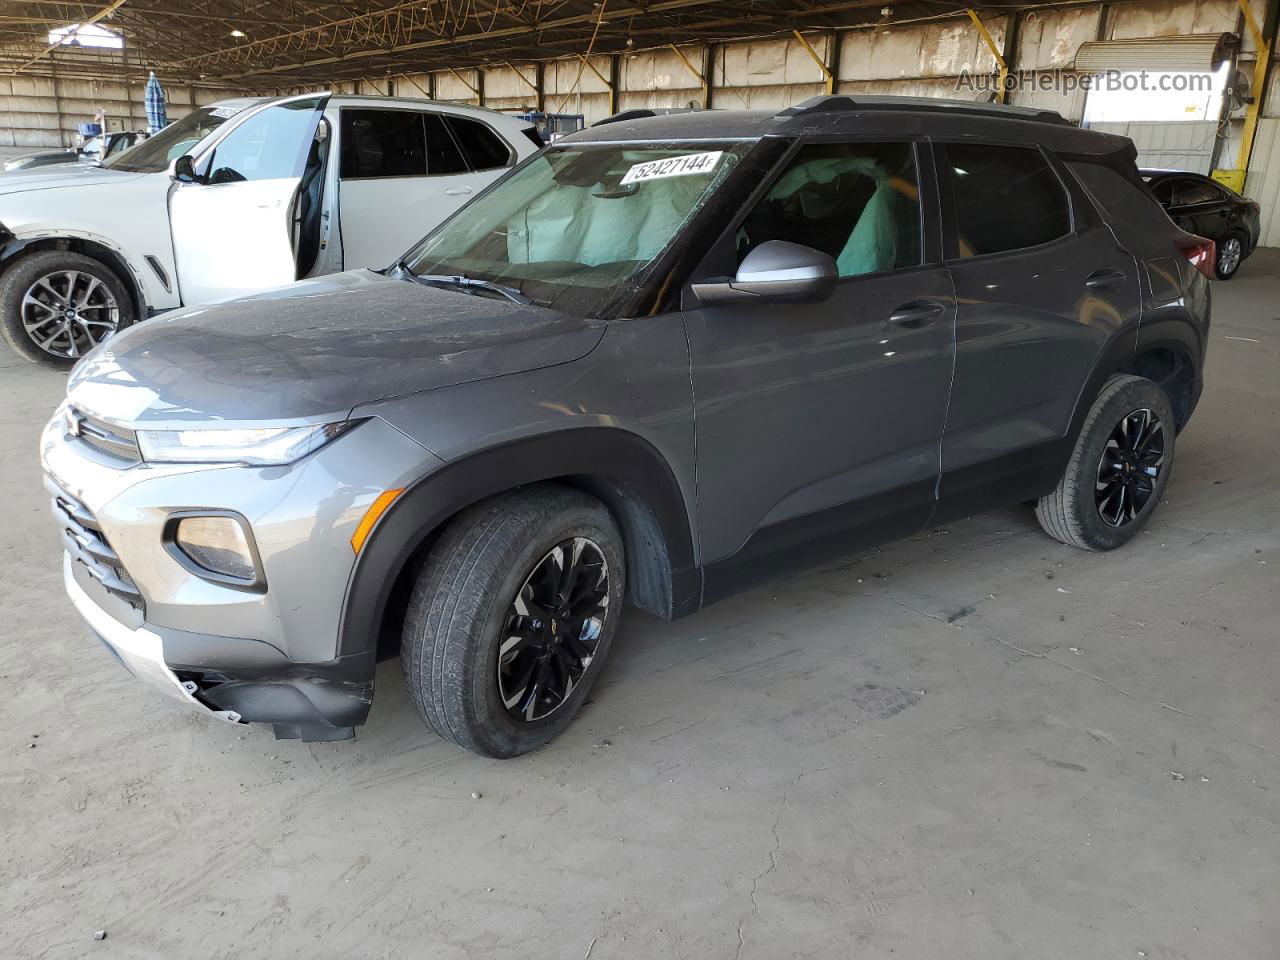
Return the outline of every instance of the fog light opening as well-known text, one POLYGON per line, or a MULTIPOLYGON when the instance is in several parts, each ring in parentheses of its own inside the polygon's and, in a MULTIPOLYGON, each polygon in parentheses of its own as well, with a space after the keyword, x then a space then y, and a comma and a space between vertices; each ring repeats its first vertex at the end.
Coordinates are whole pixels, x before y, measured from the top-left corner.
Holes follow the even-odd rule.
POLYGON ((200 513, 175 516, 171 520, 166 534, 171 553, 190 570, 205 579, 222 584, 243 588, 260 589, 265 586, 258 556, 247 521, 233 513, 209 514, 200 513))

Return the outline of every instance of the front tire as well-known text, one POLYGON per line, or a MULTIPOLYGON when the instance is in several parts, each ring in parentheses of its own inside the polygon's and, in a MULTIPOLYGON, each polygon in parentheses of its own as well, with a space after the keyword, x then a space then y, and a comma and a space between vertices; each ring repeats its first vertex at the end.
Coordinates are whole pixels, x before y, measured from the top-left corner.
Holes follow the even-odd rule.
POLYGON ((1066 544, 1093 551, 1114 549, 1129 541, 1145 525, 1159 505, 1167 485, 1174 454, 1176 425, 1169 399, 1161 387, 1149 379, 1122 374, 1107 381, 1086 418, 1067 468, 1056 489, 1037 503, 1036 517, 1047 534, 1066 544))
POLYGON ((99 261, 77 253, 56 250, 33 253, 16 261, 0 280, 0 329, 14 351, 29 361, 67 369, 97 345, 136 320, 136 312, 132 299, 121 277, 99 261))
POLYGON ((576 490, 546 485, 499 496, 463 512, 447 525, 433 546, 412 593, 402 637, 402 660, 409 693, 423 719, 442 737, 484 757, 507 758, 523 755, 548 743, 573 720, 600 672, 617 628, 625 580, 624 551, 618 530, 604 504, 576 490))

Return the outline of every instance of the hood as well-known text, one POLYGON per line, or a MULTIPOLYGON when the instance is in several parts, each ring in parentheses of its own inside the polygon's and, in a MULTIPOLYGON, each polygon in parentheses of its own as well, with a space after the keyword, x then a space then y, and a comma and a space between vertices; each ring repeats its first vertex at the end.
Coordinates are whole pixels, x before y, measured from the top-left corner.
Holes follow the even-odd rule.
MULTIPOLYGON (((68 162, 42 165, 5 172, 0 177, 0 195, 36 190, 109 184, 119 184, 147 174, 117 171, 92 164, 68 162)), ((0 221, 4 217, 0 210, 0 221)))
POLYGON ((422 285, 361 270, 306 281, 240 300, 176 311, 131 327, 91 353, 71 374, 67 396, 86 411, 124 425, 151 426, 217 422, 228 425, 317 421, 346 416, 353 407, 368 402, 570 362, 589 353, 603 336, 604 322, 571 317, 553 310, 422 285))

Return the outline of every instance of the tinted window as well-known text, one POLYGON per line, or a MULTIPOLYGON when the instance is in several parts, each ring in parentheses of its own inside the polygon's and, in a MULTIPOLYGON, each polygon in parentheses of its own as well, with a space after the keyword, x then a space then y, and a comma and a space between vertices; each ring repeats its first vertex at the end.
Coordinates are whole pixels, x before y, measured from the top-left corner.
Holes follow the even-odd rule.
POLYGON ((424 114, 428 157, 427 164, 428 173, 432 175, 442 175, 463 173, 468 171, 467 162, 460 151, 443 118, 435 114, 424 114))
POLYGON ((484 124, 464 117, 450 116, 448 121, 472 168, 478 171, 509 165, 513 156, 508 146, 484 124))
POLYGON ((1054 240, 1068 233, 1071 227, 1068 199, 1060 181, 1041 153, 1036 149, 972 144, 950 144, 947 148, 953 183, 960 256, 969 256, 994 253, 1035 246, 1054 240))
MULTIPOLYGON (((1143 187, 1125 178, 1112 168, 1096 163, 1069 161, 1068 166, 1109 220, 1121 225, 1128 231, 1137 230, 1159 235, 1169 233, 1172 224, 1164 210, 1143 187)), ((1158 194, 1162 184, 1157 184, 1154 192, 1158 194)))
POLYGON ((1169 180, 1165 180, 1158 183, 1152 188, 1152 192, 1156 198, 1161 204, 1168 205, 1172 204, 1175 181, 1169 180))
POLYGON ((312 141, 321 99, 315 98, 271 107, 250 117, 232 131, 216 146, 207 170, 207 182, 214 183, 299 177, 312 141))
POLYGON ((1214 184, 1205 181, 1189 179, 1178 180, 1174 193, 1175 201, 1178 205, 1189 205, 1219 201, 1223 198, 1220 191, 1214 184))
POLYGON ((427 156, 422 113, 403 110, 347 109, 341 110, 341 157, 340 174, 343 179, 361 179, 426 175, 427 170, 427 156))
POLYGON ((739 260, 765 240, 785 240, 821 250, 835 259, 841 276, 856 276, 920 263, 920 214, 914 152, 911 144, 839 143, 804 146, 739 228, 737 240, 739 260))

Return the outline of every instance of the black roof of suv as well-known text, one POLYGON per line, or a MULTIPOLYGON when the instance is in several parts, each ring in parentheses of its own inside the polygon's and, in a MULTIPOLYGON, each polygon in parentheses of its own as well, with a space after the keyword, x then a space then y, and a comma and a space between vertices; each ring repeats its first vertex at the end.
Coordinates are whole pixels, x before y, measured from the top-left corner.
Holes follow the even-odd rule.
POLYGON ((1137 157, 1131 140, 1117 135, 1079 128, 1054 111, 949 99, 914 97, 828 95, 815 97, 779 111, 761 110, 692 110, 660 114, 643 110, 630 110, 561 139, 567 143, 667 140, 755 139, 772 136, 803 137, 892 131, 900 135, 927 132, 980 136, 990 135, 1034 141, 1061 153, 1101 157, 1118 153, 1130 161, 1137 157))

